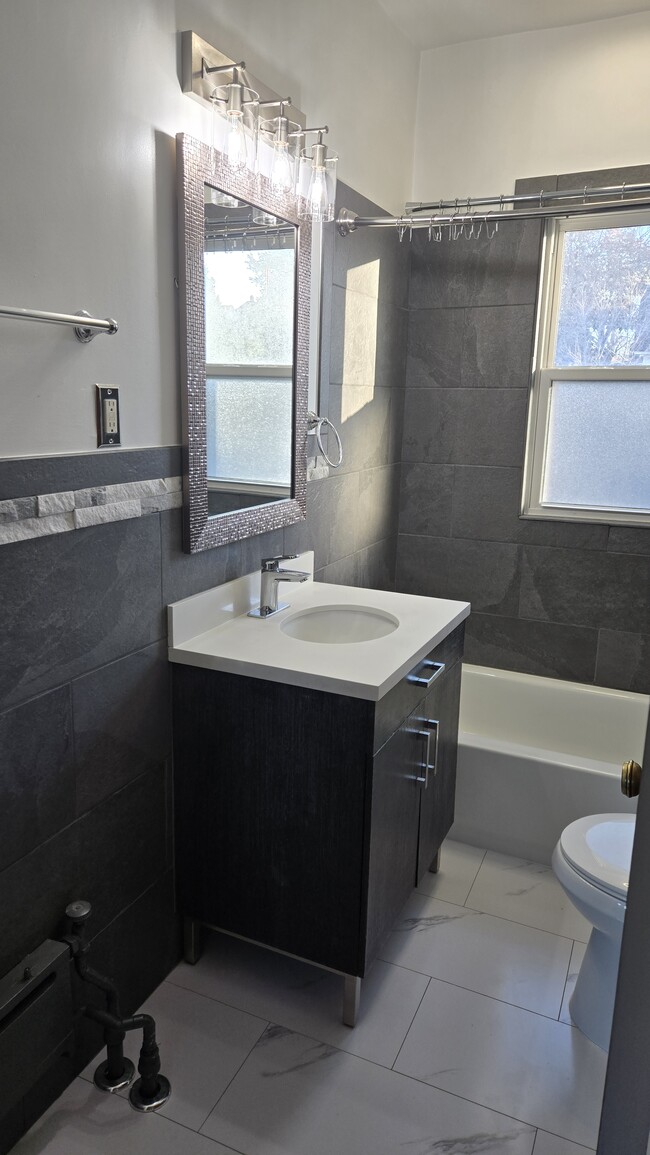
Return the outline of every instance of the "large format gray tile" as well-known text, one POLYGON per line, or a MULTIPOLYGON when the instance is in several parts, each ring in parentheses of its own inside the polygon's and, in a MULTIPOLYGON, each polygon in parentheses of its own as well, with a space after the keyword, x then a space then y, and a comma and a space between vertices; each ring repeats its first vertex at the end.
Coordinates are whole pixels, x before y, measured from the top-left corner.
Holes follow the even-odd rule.
MULTIPOLYGON (((382 229, 362 228, 344 238, 334 231, 334 226, 329 226, 334 233, 332 278, 335 285, 346 287, 354 285, 372 295, 379 293, 402 307, 406 304, 408 292, 408 273, 410 258, 410 248, 408 242, 400 243, 396 229, 382 229)), ((387 215, 384 210, 339 180, 337 187, 337 213, 343 207, 363 216, 387 215)))
POLYGON ((162 599, 165 606, 171 603, 220 584, 233 580, 243 572, 241 543, 236 542, 223 546, 193 554, 184 551, 182 541, 182 513, 179 509, 161 513, 162 571, 162 599))
POLYGON ((503 305, 533 304, 536 298, 542 228, 540 221, 513 222, 501 227, 491 240, 483 229, 481 239, 449 241, 433 244, 428 241, 426 229, 415 233, 411 245, 410 308, 468 307, 503 305))
POLYGON ((409 314, 407 361, 406 366, 406 386, 411 387, 457 388, 461 385, 461 365, 465 309, 414 309, 409 314))
POLYGON ((637 527, 615 526, 609 526, 608 551, 613 552, 639 554, 650 554, 650 527, 646 526, 637 527))
POLYGON ((83 1079, 76 1079, 14 1148, 14 1155, 118 1155, 193 1155, 233 1155, 233 1147, 226 1148, 166 1118, 159 1113, 141 1114, 134 1112, 122 1097, 100 1093, 83 1079))
POLYGON ((397 538, 393 537, 381 542, 377 542, 360 551, 357 555, 358 563, 356 578, 356 584, 363 588, 386 590, 395 590, 395 573, 397 538))
POLYGON ((576 1029, 538 1014, 432 979, 394 1068, 410 1076, 576 1142, 591 1146, 596 1143, 607 1056, 576 1029))
POLYGON ((181 446, 129 450, 100 450, 94 453, 33 458, 7 459, 0 461, 0 500, 28 496, 74 490, 105 485, 130 483, 141 480, 180 476, 181 472, 181 446))
POLYGON ((76 866, 76 892, 70 897, 87 899, 93 906, 93 934, 106 925, 156 881, 171 863, 171 840, 168 829, 167 794, 168 785, 164 769, 159 768, 143 775, 105 800, 77 821, 79 844, 79 859, 76 866))
POLYGON ((466 623, 465 660, 474 664, 488 666, 582 682, 592 682, 594 677, 598 639, 598 631, 594 629, 473 612, 466 623))
MULTIPOLYGON (((161 1052, 162 1073, 170 1080, 173 1094, 160 1110, 160 1114, 197 1132, 269 1023, 264 1020, 164 981, 139 1009, 139 1013, 151 1014, 156 1020, 156 1036, 161 1052)), ((125 1039, 125 1054, 137 1065, 141 1038, 130 1032, 125 1039)), ((92 1081, 95 1064, 94 1060, 83 1072, 83 1077, 92 1081)))
POLYGON ((69 686, 41 696, 0 715, 0 871, 71 822, 75 814, 75 783, 72 743, 72 718, 69 686))
POLYGON ((5 601, 0 650, 0 704, 10 706, 159 639, 164 631, 160 583, 160 528, 158 515, 154 515, 5 546, 0 552, 0 579, 5 601))
POLYGON ((631 633, 612 629, 600 629, 599 634, 598 651, 595 680, 599 685, 642 693, 650 693, 650 634, 631 633))
POLYGON ((560 623, 650 633, 650 557, 581 550, 551 549, 540 547, 524 546, 520 610, 521 617, 550 620, 560 623))
POLYGON ((535 311, 533 305, 500 305, 500 306, 466 309, 462 347, 461 384, 466 387, 528 388, 530 383, 535 311))
POLYGON ((74 717, 77 795, 77 815, 82 813, 139 775, 160 765, 171 755, 170 694, 170 670, 164 643, 157 644, 108 665, 73 682, 72 689, 74 717))
POLYGON ((359 526, 359 473, 336 475, 320 480, 311 481, 307 487, 307 519, 285 528, 284 537, 285 552, 298 554, 307 550, 315 550, 315 568, 320 569, 357 551, 359 526))
POLYGON ((549 520, 520 518, 522 483, 522 470, 517 467, 502 467, 455 465, 454 470, 452 536, 573 548, 607 549, 608 527, 604 525, 572 523, 549 520))
POLYGON ((517 1006, 557 1019, 562 1002, 572 945, 571 940, 512 922, 415 893, 408 901, 380 953, 384 960, 517 1006))
POLYGON ((526 411, 528 391, 517 389, 406 389, 403 449, 403 460, 448 464, 518 466, 523 463, 526 411))
MULTIPOLYGON (((390 462, 393 439, 391 435, 394 389, 331 384, 328 415, 338 431, 342 441, 343 459, 339 475, 385 465, 390 462)), ((328 434, 327 449, 329 456, 336 460, 337 448, 333 437, 328 434)))
POLYGON ((591 925, 578 913, 548 866, 488 851, 485 856, 467 900, 467 906, 562 936, 587 942, 591 931, 591 925))
POLYGON ((341 1023, 343 980, 338 975, 227 936, 215 934, 211 936, 202 959, 194 967, 181 963, 169 977, 169 982, 237 1008, 350 1053, 391 1068, 428 984, 425 976, 377 960, 362 983, 359 1017, 353 1031, 341 1023))
POLYGON ((0 909, 2 913, 2 935, 0 939, 0 974, 4 974, 16 965, 46 937, 56 938, 65 906, 76 897, 88 897, 78 893, 78 823, 72 823, 5 869, 0 874, 0 909))
POLYGON ((358 522, 357 549, 362 549, 377 542, 396 537, 398 525, 400 474, 399 466, 389 465, 382 468, 367 470, 359 473, 358 522))
POLYGON ((452 503, 454 476, 454 467, 447 465, 440 465, 421 463, 407 463, 402 466, 401 472, 399 529, 401 534, 420 535, 430 535, 436 537, 450 537, 452 517, 452 503))
POLYGON ((278 1027, 267 1030, 202 1128, 202 1133, 250 1155, 331 1155, 335 1152, 352 1152, 356 1155, 393 1155, 399 1150, 421 1153, 439 1151, 454 1155, 480 1151, 486 1155, 530 1155, 535 1132, 524 1124, 460 1099, 321 1043, 278 1027))
POLYGON ((519 547, 511 544, 419 536, 399 535, 398 543, 396 583, 399 591, 472 602, 472 611, 499 614, 515 614, 518 602, 520 570, 519 547))

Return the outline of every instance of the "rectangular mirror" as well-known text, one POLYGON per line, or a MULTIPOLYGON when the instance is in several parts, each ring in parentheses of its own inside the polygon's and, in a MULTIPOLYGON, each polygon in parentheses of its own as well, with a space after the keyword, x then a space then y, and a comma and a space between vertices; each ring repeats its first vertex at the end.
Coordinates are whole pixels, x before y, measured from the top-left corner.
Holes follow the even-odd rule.
POLYGON ((231 169, 223 155, 182 134, 179 138, 180 269, 184 463, 184 546, 192 553, 290 524, 305 517, 307 408, 311 245, 311 223, 298 220, 293 195, 276 191, 266 177, 231 169))

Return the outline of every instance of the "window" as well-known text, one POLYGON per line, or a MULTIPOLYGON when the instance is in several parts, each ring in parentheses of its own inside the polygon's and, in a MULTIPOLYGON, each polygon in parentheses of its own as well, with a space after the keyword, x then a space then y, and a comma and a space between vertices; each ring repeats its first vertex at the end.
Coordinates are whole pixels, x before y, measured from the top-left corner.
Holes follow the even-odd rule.
POLYGON ((529 421, 522 512, 524 516, 613 523, 650 524, 650 211, 632 211, 549 222, 545 239, 529 421))
POLYGON ((293 231, 283 247, 230 251, 206 251, 204 255, 206 319, 206 408, 208 488, 235 488, 240 492, 283 497, 290 493, 292 469, 293 358, 295 254, 293 231), (247 430, 243 441, 241 429, 247 430))

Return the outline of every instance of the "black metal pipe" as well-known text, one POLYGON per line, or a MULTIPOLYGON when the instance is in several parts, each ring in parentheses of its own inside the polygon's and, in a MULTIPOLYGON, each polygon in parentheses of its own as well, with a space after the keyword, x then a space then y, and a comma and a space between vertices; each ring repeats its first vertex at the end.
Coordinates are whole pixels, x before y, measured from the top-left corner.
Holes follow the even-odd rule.
POLYGON ((79 977, 85 982, 96 987, 105 994, 106 1010, 90 1005, 83 1007, 83 1014, 104 1026, 104 1038, 108 1058, 95 1071, 95 1083, 103 1090, 115 1092, 130 1084, 134 1073, 133 1063, 124 1056, 123 1043, 127 1031, 142 1029, 143 1037, 138 1066, 140 1077, 130 1090, 130 1102, 135 1109, 144 1111, 155 1110, 169 1098, 171 1089, 168 1081, 160 1072, 160 1058, 154 1019, 146 1013, 123 1018, 120 1013, 118 991, 113 981, 90 967, 86 958, 89 947, 86 937, 86 924, 91 912, 90 903, 78 900, 67 907, 66 914, 70 922, 70 933, 63 939, 69 945, 79 977))

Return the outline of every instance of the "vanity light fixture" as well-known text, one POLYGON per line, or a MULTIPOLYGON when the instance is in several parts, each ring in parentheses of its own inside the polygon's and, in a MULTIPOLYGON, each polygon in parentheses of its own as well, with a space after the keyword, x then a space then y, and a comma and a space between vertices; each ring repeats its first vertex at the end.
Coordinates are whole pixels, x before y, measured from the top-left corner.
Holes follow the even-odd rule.
POLYGON ((336 176, 338 156, 330 152, 323 141, 323 134, 329 131, 327 125, 316 128, 303 130, 301 134, 317 133, 317 142, 301 150, 297 186, 297 194, 300 200, 299 218, 317 223, 332 221, 334 214, 336 187, 336 176))
POLYGON ((299 219, 318 224, 334 219, 337 156, 324 144, 323 136, 329 131, 327 126, 307 128, 305 114, 292 103, 291 98, 279 95, 261 80, 247 73, 244 61, 236 62, 191 31, 181 33, 182 90, 202 102, 212 104, 212 147, 216 172, 218 152, 233 172, 251 173, 269 180, 273 189, 295 201, 296 214, 299 219), (261 109, 273 107, 278 115, 266 119, 260 117, 261 109), (310 134, 316 137, 315 143, 306 145, 304 138, 310 134))
POLYGON ((235 173, 247 168, 254 169, 256 158, 258 112, 260 103, 259 94, 240 80, 240 70, 245 70, 245 61, 235 65, 211 66, 204 60, 203 69, 205 75, 220 73, 228 71, 232 73, 232 80, 216 87, 211 94, 213 109, 213 147, 223 152, 228 164, 235 173))
POLYGON ((301 137, 303 130, 300 124, 289 119, 285 114, 285 106, 291 103, 290 98, 276 102, 279 106, 278 116, 265 120, 261 120, 259 125, 260 141, 268 142, 272 151, 270 166, 270 178, 272 186, 280 192, 289 192, 293 190, 296 182, 296 141, 301 137))

